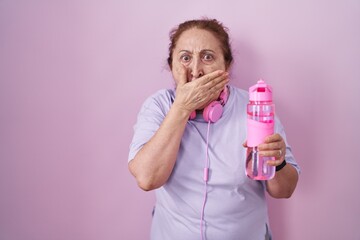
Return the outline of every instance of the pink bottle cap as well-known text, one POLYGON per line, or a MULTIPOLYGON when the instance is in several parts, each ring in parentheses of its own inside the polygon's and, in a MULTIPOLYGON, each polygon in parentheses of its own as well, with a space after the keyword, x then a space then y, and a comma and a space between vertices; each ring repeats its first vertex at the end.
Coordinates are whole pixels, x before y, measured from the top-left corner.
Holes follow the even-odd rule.
POLYGON ((249 88, 249 100, 252 101, 272 101, 272 90, 271 86, 266 84, 261 78, 257 83, 249 88))

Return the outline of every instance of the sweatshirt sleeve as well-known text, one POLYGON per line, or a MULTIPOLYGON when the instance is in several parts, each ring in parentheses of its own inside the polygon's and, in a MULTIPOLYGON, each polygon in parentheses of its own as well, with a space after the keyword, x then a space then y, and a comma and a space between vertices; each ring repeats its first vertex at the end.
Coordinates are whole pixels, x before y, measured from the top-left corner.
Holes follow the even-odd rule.
POLYGON ((128 158, 128 163, 132 160, 140 149, 149 141, 159 128, 164 119, 172 104, 172 92, 169 90, 161 90, 156 93, 145 100, 139 112, 137 117, 137 121, 133 129, 134 133, 130 147, 128 158))
POLYGON ((276 115, 275 122, 275 133, 277 133, 281 135, 285 142, 286 146, 286 150, 285 159, 287 163, 292 165, 298 171, 299 175, 301 171, 299 166, 295 159, 294 155, 293 155, 291 147, 288 143, 284 129, 284 128, 279 118, 276 115))

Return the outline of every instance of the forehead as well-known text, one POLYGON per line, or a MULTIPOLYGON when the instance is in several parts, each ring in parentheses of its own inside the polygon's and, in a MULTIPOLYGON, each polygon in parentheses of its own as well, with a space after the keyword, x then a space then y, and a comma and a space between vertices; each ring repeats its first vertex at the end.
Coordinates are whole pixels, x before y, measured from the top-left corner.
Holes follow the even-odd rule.
POLYGON ((206 30, 194 28, 193 28, 183 32, 180 36, 176 44, 175 50, 176 49, 180 51, 183 50, 189 50, 191 51, 205 49, 210 49, 216 51, 220 50, 220 42, 214 35, 214 34, 206 30))

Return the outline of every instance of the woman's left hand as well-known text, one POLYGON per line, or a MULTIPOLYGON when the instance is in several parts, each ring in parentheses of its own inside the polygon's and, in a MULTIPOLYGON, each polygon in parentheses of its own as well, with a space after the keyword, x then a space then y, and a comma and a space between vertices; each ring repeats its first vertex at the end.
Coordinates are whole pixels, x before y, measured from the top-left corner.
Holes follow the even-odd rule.
POLYGON ((275 160, 269 160, 267 163, 272 166, 277 166, 281 164, 284 161, 286 152, 286 145, 281 135, 279 134, 274 134, 267 137, 266 138, 264 143, 258 145, 258 150, 260 155, 262 156, 271 157, 275 157, 275 160))

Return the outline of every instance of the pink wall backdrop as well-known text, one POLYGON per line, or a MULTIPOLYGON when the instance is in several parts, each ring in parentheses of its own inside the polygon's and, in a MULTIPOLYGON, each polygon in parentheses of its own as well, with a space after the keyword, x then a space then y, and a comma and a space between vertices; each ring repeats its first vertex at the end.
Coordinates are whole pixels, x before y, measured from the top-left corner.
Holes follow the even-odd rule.
POLYGON ((0 240, 148 240, 154 193, 140 191, 127 169, 127 156, 137 112, 145 98, 160 88, 172 87, 173 83, 166 66, 169 29, 182 21, 203 16, 218 18, 229 27, 236 60, 232 74, 232 84, 246 89, 261 77, 273 85, 278 113, 284 124, 296 157, 302 168, 302 173, 296 193, 289 200, 269 200, 271 225, 276 240, 360 239, 359 223, 360 209, 360 161, 358 156, 360 129, 360 2, 356 0, 333 1, 323 0, 288 1, 284 0, 207 1, 146 1, 80 0, 44 1, 1 0, 0 5, 0 240))

